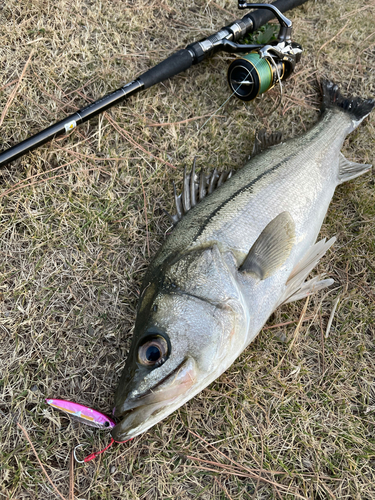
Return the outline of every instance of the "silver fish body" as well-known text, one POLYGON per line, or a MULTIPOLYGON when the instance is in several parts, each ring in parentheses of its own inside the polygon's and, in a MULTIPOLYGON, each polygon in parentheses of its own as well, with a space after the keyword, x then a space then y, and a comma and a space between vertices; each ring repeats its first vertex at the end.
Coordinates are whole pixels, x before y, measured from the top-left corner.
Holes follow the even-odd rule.
MULTIPOLYGON (((239 171, 211 194, 190 209, 179 222, 152 262, 146 274, 138 310, 132 346, 116 393, 114 415, 122 420, 111 432, 116 441, 121 441, 142 433, 190 399, 223 373, 255 337, 276 307, 285 302, 298 299, 330 284, 332 280, 304 280, 320 258, 334 241, 315 243, 336 186, 369 170, 370 165, 361 165, 347 161, 340 152, 344 139, 373 108, 374 100, 344 100, 333 83, 325 82, 324 87, 325 109, 319 122, 305 135, 271 147, 254 157, 239 171)), ((194 184, 188 202, 195 204, 194 184)))

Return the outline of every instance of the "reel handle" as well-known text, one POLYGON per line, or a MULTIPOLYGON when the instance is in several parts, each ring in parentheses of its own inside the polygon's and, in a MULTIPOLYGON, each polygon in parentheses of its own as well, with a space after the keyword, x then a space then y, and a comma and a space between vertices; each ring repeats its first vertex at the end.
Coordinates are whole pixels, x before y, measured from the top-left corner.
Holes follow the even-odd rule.
POLYGON ((238 6, 240 9, 251 8, 265 9, 271 11, 275 17, 276 17, 280 24, 280 31, 278 37, 279 41, 290 41, 291 37, 292 26, 292 22, 288 18, 282 14, 275 4, 267 4, 251 3, 247 3, 242 0, 238 0, 238 6))
MULTIPOLYGON (((263 3, 263 7, 257 4, 260 9, 245 16, 250 18, 252 22, 252 31, 256 31, 262 26, 267 23, 274 18, 274 12, 269 9, 266 9, 263 3)), ((278 0, 272 4, 275 7, 281 12, 285 12, 289 10, 304 4, 306 0, 278 0)), ((242 5, 247 2, 239 1, 239 8, 243 9, 242 5)))

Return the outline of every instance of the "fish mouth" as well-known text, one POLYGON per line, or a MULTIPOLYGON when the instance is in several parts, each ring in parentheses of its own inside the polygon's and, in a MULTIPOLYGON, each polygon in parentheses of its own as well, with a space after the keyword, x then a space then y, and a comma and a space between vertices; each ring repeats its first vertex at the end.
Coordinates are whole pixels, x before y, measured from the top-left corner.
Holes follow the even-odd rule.
POLYGON ((191 357, 184 360, 168 375, 160 381, 152 388, 137 396, 131 396, 131 393, 121 406, 113 411, 115 418, 121 418, 121 421, 112 429, 111 434, 115 441, 123 441, 131 438, 145 431, 159 421, 172 412, 178 407, 185 402, 186 398, 184 398, 187 392, 195 383, 197 376, 195 362, 191 357))

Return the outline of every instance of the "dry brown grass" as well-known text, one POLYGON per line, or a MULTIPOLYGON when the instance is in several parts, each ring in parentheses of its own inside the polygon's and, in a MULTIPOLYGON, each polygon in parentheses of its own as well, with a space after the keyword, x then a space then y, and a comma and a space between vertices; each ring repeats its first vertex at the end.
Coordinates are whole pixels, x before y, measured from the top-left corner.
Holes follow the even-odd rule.
MULTIPOLYGON (((341 83, 342 89, 363 96, 375 96, 375 2, 311 1, 291 14, 295 24, 295 38, 305 49, 303 62, 285 88, 283 105, 270 114, 278 94, 274 90, 251 106, 232 99, 201 129, 204 122, 230 95, 225 81, 229 55, 221 55, 137 96, 77 129, 72 135, 45 146, 3 169, 0 174, 0 357, 0 497, 16 499, 57 498, 17 422, 25 428, 48 475, 65 498, 71 497, 70 451, 78 443, 88 443, 87 454, 108 444, 109 435, 82 426, 45 406, 44 397, 65 397, 108 413, 130 341, 140 283, 149 260, 163 240, 168 224, 160 209, 171 209, 171 180, 181 178, 184 164, 196 157, 199 167, 240 167, 248 157, 255 128, 283 129, 287 136, 296 136, 316 121, 319 101, 314 79, 323 75, 341 83)), ((374 177, 372 173, 338 188, 321 235, 338 237, 337 243, 318 268, 337 281, 330 290, 311 299, 297 336, 294 331, 305 303, 299 302, 279 309, 267 325, 286 325, 265 329, 228 372, 198 396, 146 434, 127 444, 114 446, 95 461, 74 467, 74 491, 76 499, 295 499, 373 499, 375 495, 375 412, 374 327, 375 300, 374 177), (334 299, 340 292, 341 298, 328 338, 324 337, 334 299)), ((197 2, 166 0, 109 1, 59 0, 4 0, 1 7, 0 64, 0 110, 6 110, 1 128, 1 149, 6 148, 133 78, 180 47, 214 31, 238 16, 235 1, 197 2), (20 80, 32 50, 32 58, 20 80)), ((354 161, 373 163, 375 132, 373 115, 347 141, 343 152, 354 161)))

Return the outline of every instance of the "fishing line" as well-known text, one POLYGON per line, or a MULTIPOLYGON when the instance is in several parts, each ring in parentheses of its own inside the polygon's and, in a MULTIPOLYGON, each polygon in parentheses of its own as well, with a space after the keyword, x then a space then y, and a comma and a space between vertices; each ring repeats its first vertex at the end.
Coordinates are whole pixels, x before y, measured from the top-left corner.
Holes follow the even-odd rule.
POLYGON ((277 76, 279 85, 280 87, 280 93, 279 102, 276 101, 276 105, 271 110, 268 114, 269 115, 266 114, 265 116, 269 116, 274 111, 281 105, 283 96, 283 89, 282 82, 278 66, 277 65, 273 58, 271 57, 270 59, 276 71, 277 76))
MULTIPOLYGON (((198 130, 196 134, 197 135, 205 126, 218 112, 233 96, 234 94, 235 96, 236 91, 234 91, 224 102, 214 113, 210 116, 198 130)), ((239 85, 238 89, 240 87, 239 85)), ((193 135, 192 139, 194 137, 193 135)), ((242 86, 242 83, 241 84, 242 86)))
POLYGON ((262 118, 264 118, 268 117, 280 106, 282 102, 283 94, 282 79, 279 72, 279 69, 276 64, 273 58, 270 58, 275 68, 277 76, 277 80, 279 84, 280 88, 280 94, 278 99, 277 99, 275 104, 268 113, 262 114, 261 113, 262 118))
POLYGON ((277 67, 276 63, 272 57, 270 59, 276 71, 280 88, 280 103, 281 105, 283 94, 283 90, 282 83, 280 75, 278 65, 277 67))
MULTIPOLYGON (((195 138, 212 118, 220 111, 237 92, 242 86, 246 81, 247 80, 243 80, 239 85, 233 92, 219 107, 203 124, 198 130, 196 133, 186 140, 176 152, 176 153, 180 152, 183 147, 190 141, 195 138)), ((256 64, 254 64, 250 71, 248 68, 245 68, 247 72, 246 78, 247 78, 252 75, 251 74, 253 70, 255 70, 260 62, 264 60, 260 59, 259 60, 256 64)), ((280 79, 279 71, 277 71, 278 78, 280 79)))
POLYGON ((86 463, 94 459, 98 456, 106 451, 115 443, 121 444, 132 440, 135 438, 131 438, 127 440, 123 441, 115 441, 113 437, 111 437, 111 440, 109 444, 102 449, 98 451, 92 453, 87 456, 82 460, 79 460, 76 455, 76 450, 81 447, 86 445, 86 443, 79 444, 74 448, 73 453, 74 459, 75 459, 77 463, 86 463))

